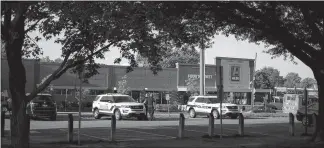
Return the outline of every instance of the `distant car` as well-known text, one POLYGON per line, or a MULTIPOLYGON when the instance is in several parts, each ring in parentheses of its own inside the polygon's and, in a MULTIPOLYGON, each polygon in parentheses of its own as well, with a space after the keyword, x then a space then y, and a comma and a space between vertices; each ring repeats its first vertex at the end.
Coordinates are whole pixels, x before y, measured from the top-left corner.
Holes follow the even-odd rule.
MULTIPOLYGON (((191 118, 195 118, 197 114, 198 115, 206 115, 208 116, 211 112, 216 120, 217 119, 220 117, 220 100, 216 98, 218 97, 216 96, 191 96, 188 101, 186 110, 188 111, 191 118)), ((238 107, 236 104, 226 103, 222 103, 222 115, 228 116, 232 118, 232 119, 236 119, 237 118, 240 111, 239 112, 238 107)))
POLYGON ((108 94, 98 95, 94 100, 92 106, 92 111, 95 119, 99 119, 103 116, 108 116, 115 115, 116 119, 120 120, 125 117, 129 118, 130 117, 137 117, 138 120, 143 120, 146 118, 145 113, 145 107, 143 103, 138 103, 131 97, 127 95, 112 93, 113 94, 108 94))
POLYGON ((57 116, 57 107, 56 102, 52 99, 52 95, 48 94, 38 94, 36 97, 27 104, 27 115, 28 113, 31 117, 32 118, 37 118, 39 117, 44 118, 42 117, 48 118, 53 121, 55 121, 57 116))

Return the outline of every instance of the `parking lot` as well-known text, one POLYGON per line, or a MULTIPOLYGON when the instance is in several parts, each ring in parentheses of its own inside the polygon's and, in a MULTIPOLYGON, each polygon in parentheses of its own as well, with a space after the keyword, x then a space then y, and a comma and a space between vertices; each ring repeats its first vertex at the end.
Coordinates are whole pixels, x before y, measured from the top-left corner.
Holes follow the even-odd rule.
MULTIPOLYGON (((146 141, 176 139, 178 134, 178 126, 179 122, 175 114, 171 116, 165 115, 159 115, 155 121, 139 121, 130 119, 128 120, 117 121, 116 136, 116 141, 119 142, 146 141)), ((257 139, 262 137, 283 140, 289 138, 289 129, 288 118, 263 118, 258 119, 245 119, 245 127, 244 129, 246 137, 257 139)), ((31 120, 30 143, 58 143, 67 141, 67 121, 53 121, 31 120)), ((87 142, 110 141, 110 118, 105 118, 98 120, 83 120, 81 124, 80 138, 82 142, 87 142)), ((186 118, 185 123, 185 132, 184 136, 187 138, 200 139, 207 135, 208 131, 208 118, 204 117, 199 117, 194 119, 186 118)), ((225 139, 232 138, 237 138, 238 130, 238 119, 223 119, 223 136, 225 139)), ((215 121, 215 126, 214 135, 220 135, 220 123, 217 118, 215 121)), ((300 123, 296 121, 296 135, 301 135, 304 129, 300 123)), ((74 139, 77 140, 78 128, 78 121, 74 121, 74 139)), ((7 118, 6 123, 6 134, 8 137, 9 123, 8 125, 9 120, 7 118)), ((313 128, 309 128, 308 132, 312 134, 313 128)))

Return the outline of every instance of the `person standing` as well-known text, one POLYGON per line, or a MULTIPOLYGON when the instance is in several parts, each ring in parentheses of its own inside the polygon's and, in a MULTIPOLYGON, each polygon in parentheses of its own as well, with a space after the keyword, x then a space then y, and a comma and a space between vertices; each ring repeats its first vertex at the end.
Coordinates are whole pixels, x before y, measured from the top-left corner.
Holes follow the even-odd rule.
POLYGON ((150 118, 151 122, 154 118, 154 105, 155 101, 153 97, 153 95, 149 95, 151 96, 147 97, 147 110, 150 116, 149 120, 150 118))

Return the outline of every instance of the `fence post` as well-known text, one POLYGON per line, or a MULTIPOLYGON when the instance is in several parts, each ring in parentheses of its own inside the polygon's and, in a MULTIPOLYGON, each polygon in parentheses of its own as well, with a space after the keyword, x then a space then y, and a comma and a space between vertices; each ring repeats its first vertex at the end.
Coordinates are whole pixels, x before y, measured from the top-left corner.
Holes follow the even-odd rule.
POLYGON ((71 143, 73 142, 73 115, 72 114, 68 114, 68 142, 71 143))
POLYGON ((3 110, 1 113, 1 137, 4 137, 4 133, 5 121, 5 113, 3 110))
POLYGON ((294 115, 291 113, 289 113, 289 131, 291 136, 292 136, 296 135, 294 133, 295 128, 294 130, 294 115))
POLYGON ((112 115, 111 120, 111 141, 115 141, 115 137, 116 127, 116 119, 115 115, 112 115))
POLYGON ((214 117, 212 113, 210 113, 209 116, 209 123, 208 134, 211 138, 213 136, 214 132, 214 117))
POLYGON ((181 140, 184 136, 184 129, 185 119, 183 113, 180 113, 179 124, 179 131, 178 135, 179 134, 178 136, 181 140))
POLYGON ((239 113, 239 127, 238 132, 240 136, 244 136, 244 117, 242 113, 239 113))

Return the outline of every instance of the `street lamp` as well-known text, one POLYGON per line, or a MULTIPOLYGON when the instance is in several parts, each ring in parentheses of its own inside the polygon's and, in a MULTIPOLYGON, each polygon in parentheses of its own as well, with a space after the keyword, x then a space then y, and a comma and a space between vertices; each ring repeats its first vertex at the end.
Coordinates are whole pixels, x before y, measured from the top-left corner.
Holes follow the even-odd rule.
POLYGON ((114 89, 114 93, 117 93, 117 88, 116 87, 112 88, 114 89))

